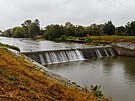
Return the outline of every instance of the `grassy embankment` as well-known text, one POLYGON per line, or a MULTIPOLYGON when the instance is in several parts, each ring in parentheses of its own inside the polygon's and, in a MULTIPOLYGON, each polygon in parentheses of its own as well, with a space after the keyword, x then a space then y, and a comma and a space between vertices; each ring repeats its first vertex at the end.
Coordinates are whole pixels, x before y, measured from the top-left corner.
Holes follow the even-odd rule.
POLYGON ((117 42, 131 42, 135 43, 135 36, 88 36, 90 37, 85 37, 84 40, 85 43, 88 44, 98 45, 99 44, 109 44, 117 42))
POLYGON ((20 49, 18 47, 9 45, 8 44, 4 44, 0 42, 0 47, 5 47, 10 48, 15 50, 20 51, 20 49))
MULTIPOLYGON (((34 100, 39 101, 98 101, 98 99, 93 92, 89 92, 81 91, 71 87, 65 85, 59 81, 57 81, 49 76, 50 75, 46 75, 46 73, 36 68, 36 66, 27 61, 26 60, 24 56, 22 55, 17 56, 10 51, 5 48, 1 48, 0 46, 0 101, 36 101, 34 100)), ((103 101, 108 101, 106 100, 100 100, 103 101)))
POLYGON ((65 38, 67 42, 68 41, 72 41, 76 40, 76 42, 80 40, 81 41, 82 41, 86 44, 91 44, 95 45, 102 44, 110 44, 116 42, 131 42, 135 43, 135 36, 95 36, 81 37, 77 37, 69 36, 65 38))
POLYGON ((103 45, 107 44, 110 44, 116 42, 131 42, 135 43, 135 36, 93 36, 81 37, 67 36, 63 36, 61 37, 56 39, 55 41, 59 41, 72 42, 84 43, 87 44, 96 45, 105 44, 103 45))

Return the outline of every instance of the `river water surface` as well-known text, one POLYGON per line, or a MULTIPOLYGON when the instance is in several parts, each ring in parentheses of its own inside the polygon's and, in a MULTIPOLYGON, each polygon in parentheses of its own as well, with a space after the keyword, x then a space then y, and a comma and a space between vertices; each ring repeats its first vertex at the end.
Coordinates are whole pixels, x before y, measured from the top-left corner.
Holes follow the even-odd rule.
POLYGON ((44 40, 46 41, 36 41, 31 39, 23 38, 12 38, 0 37, 0 42, 3 43, 16 46, 20 48, 21 52, 25 52, 38 51, 51 50, 64 49, 79 48, 89 47, 88 45, 75 43, 69 43, 71 42, 63 43, 50 41, 44 40))
MULTIPOLYGON (((104 95, 105 96, 111 97, 113 100, 114 101, 135 101, 135 58, 126 57, 114 56, 116 57, 112 57, 97 59, 91 59, 82 61, 66 63, 63 63, 51 65, 47 65, 47 69, 48 68, 60 75, 69 79, 74 82, 75 82, 83 87, 86 86, 87 86, 88 90, 90 87, 90 85, 100 85, 104 95)), ((22 52, 33 51, 53 50, 57 49, 74 48, 78 47, 76 48, 90 47, 83 44, 71 43, 58 43, 50 41, 36 41, 29 39, 22 39, 6 38, 0 37, 0 42, 6 43, 7 44, 14 45, 18 46, 21 50, 22 52)))

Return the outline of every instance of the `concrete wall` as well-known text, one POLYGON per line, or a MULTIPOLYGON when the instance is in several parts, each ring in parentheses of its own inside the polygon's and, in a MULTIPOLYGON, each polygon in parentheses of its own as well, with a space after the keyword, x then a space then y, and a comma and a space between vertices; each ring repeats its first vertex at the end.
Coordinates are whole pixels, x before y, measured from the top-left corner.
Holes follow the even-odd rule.
POLYGON ((96 50, 99 50, 102 56, 107 56, 106 52, 108 53, 108 56, 112 56, 112 55, 109 49, 112 49, 112 47, 109 46, 108 47, 105 46, 105 47, 103 46, 103 47, 84 48, 84 49, 78 49, 81 50, 82 53, 85 59, 94 58, 94 57, 97 58, 98 57, 96 52, 96 50), (105 51, 107 51, 105 52, 105 51))
POLYGON ((121 47, 116 45, 112 45, 113 49, 117 55, 121 56, 134 57, 135 57, 135 50, 126 48, 125 47, 121 47))

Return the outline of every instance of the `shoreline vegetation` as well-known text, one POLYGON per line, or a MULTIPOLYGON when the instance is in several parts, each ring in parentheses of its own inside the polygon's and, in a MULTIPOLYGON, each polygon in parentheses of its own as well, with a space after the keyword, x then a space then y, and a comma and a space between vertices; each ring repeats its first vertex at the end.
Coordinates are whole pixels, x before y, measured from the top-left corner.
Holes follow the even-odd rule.
MULTIPOLYGON (((60 41, 67 42, 73 42, 82 43, 90 45, 106 45, 107 43, 107 45, 112 43, 121 42, 130 42, 135 43, 135 36, 93 36, 81 37, 67 36, 69 37, 65 37, 63 41, 62 39, 64 38, 60 38, 54 41, 62 42, 60 41)), ((43 40, 45 39, 40 39, 43 40)))
POLYGON ((113 21, 109 21, 103 24, 96 24, 96 23, 88 25, 89 26, 75 25, 70 22, 67 22, 64 24, 63 25, 53 24, 48 25, 42 28, 40 25, 40 21, 37 19, 33 20, 35 21, 29 20, 25 20, 21 25, 2 31, 1 32, 1 36, 7 37, 20 38, 30 38, 38 40, 52 40, 52 41, 75 42, 89 44, 97 45, 102 44, 110 44, 113 42, 119 42, 126 41, 135 42, 134 40, 135 38, 135 21, 128 22, 126 25, 116 27, 112 22, 113 21))
POLYGON ((18 47, 6 44, 4 44, 0 42, 0 47, 5 47, 10 48, 15 50, 20 51, 20 49, 18 47))
POLYGON ((84 43, 90 45, 108 45, 109 43, 109 45, 113 43, 122 42, 130 42, 135 43, 135 36, 87 36, 89 37, 84 37, 80 39, 85 41, 84 42, 84 43))
MULTIPOLYGON (((6 48, 2 48, 1 46, 0 51, 0 100, 5 101, 20 101, 25 100, 29 101, 33 100, 48 101, 90 101, 99 101, 99 97, 101 97, 101 92, 98 90, 96 90, 100 88, 97 86, 93 87, 91 92, 86 89, 84 90, 80 90, 73 87, 67 86, 61 82, 66 82, 64 81, 57 81, 53 76, 45 74, 47 72, 40 69, 39 69, 27 59, 27 61, 25 56, 19 53, 16 54, 12 52, 6 48)), ((100 101, 111 101, 107 99, 103 98, 100 98, 100 101)))

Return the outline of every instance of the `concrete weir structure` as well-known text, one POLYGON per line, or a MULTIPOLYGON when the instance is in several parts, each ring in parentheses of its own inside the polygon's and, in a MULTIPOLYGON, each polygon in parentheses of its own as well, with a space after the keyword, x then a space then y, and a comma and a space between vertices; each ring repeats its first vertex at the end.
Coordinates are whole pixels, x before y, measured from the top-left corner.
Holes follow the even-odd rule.
POLYGON ((134 57, 135 57, 135 43, 127 42, 118 42, 114 44, 112 44, 112 47, 116 54, 120 56, 134 57))
POLYGON ((76 61, 83 60, 91 58, 100 58, 104 57, 115 56, 115 54, 111 46, 94 46, 96 47, 83 48, 71 49, 55 50, 40 51, 34 52, 23 52, 23 54, 24 54, 30 58, 43 65, 50 64, 61 63, 65 62, 76 61))

